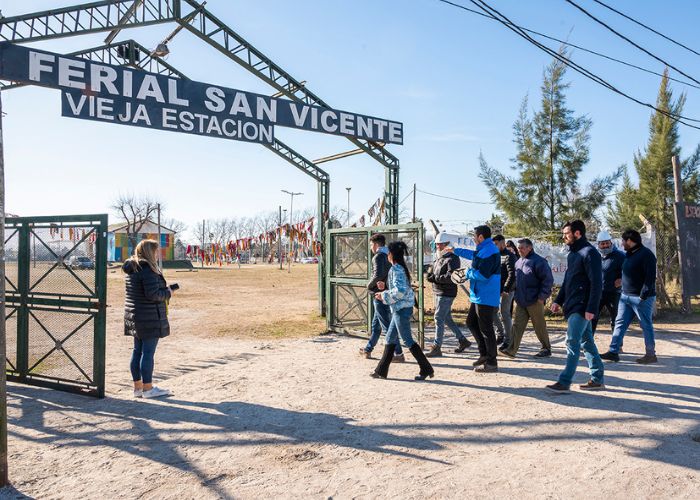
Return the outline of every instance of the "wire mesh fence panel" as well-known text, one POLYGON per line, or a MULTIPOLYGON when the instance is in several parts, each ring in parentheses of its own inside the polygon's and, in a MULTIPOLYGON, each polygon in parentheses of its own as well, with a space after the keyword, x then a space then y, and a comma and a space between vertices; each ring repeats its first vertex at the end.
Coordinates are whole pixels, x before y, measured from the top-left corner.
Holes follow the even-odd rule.
POLYGON ((29 320, 29 371, 30 375, 36 375, 69 381, 92 383, 93 379, 92 368, 94 327, 92 314, 88 312, 70 312, 55 310, 35 310, 30 311, 29 320))
POLYGON ((366 278, 368 275, 369 264, 368 251, 368 237, 367 233, 355 233, 357 234, 335 235, 334 246, 334 265, 332 269, 332 275, 336 277, 345 277, 366 278))
POLYGON ((73 227, 59 229, 34 227, 30 232, 29 251, 30 256, 29 263, 30 276, 29 287, 31 293, 42 294, 58 294, 66 296, 95 296, 95 243, 93 239, 95 228, 73 227))
POLYGON ((6 244, 8 259, 6 286, 6 324, 8 332, 8 349, 5 369, 9 380, 104 397, 104 370, 106 299, 107 215, 77 216, 9 218, 5 220, 6 244))
POLYGON ((367 293, 367 289, 360 286, 334 284, 332 288, 334 309, 333 313, 334 326, 355 330, 361 332, 367 330, 367 293))
POLYGON ((6 315, 6 371, 15 373, 18 372, 17 353, 17 337, 18 333, 17 314, 18 308, 11 305, 7 304, 5 309, 6 315))

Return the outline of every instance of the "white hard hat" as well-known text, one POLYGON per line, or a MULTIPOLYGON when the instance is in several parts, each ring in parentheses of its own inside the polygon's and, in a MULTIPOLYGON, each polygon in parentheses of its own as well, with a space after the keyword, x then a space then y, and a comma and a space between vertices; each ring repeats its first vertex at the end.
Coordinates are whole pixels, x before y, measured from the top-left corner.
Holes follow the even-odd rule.
POLYGON ((438 233, 435 239, 435 243, 438 244, 450 243, 450 239, 449 235, 445 232, 441 232, 439 233, 438 233))
POLYGON ((596 242, 612 241, 612 238, 610 234, 607 230, 603 230, 598 233, 596 242))

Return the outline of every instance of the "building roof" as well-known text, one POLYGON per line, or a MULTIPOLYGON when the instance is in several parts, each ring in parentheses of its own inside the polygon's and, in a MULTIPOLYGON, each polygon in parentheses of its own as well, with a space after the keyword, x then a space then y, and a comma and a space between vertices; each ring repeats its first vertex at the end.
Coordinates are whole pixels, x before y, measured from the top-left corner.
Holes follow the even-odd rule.
MULTIPOLYGON (((157 223, 151 219, 146 220, 142 229, 141 228, 141 233, 155 233, 158 231, 157 227, 157 223)), ((126 233, 127 223, 123 222, 108 225, 108 232, 113 233, 126 233)), ((176 231, 166 227, 161 224, 161 233, 168 234, 176 234, 176 231)))

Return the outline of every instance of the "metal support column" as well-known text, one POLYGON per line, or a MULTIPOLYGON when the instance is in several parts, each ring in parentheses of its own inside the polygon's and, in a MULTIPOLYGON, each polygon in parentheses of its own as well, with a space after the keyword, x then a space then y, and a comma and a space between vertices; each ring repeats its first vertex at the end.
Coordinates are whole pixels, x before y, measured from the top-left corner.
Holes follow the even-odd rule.
POLYGON ((385 167, 385 210, 386 212, 384 224, 391 225, 398 224, 399 214, 399 172, 398 168, 385 167))

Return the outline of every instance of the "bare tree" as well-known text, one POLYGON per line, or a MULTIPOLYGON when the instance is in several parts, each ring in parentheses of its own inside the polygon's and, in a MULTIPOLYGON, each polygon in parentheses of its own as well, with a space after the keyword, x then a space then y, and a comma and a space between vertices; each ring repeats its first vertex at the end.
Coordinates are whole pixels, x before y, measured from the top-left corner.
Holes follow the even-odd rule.
MULTIPOLYGON (((147 196, 137 196, 133 194, 120 195, 113 203, 112 208, 116 214, 122 218, 126 224, 126 232, 131 248, 135 248, 137 235, 157 210, 159 202, 156 200, 147 196)), ((164 208, 161 203, 161 210, 164 208)))

